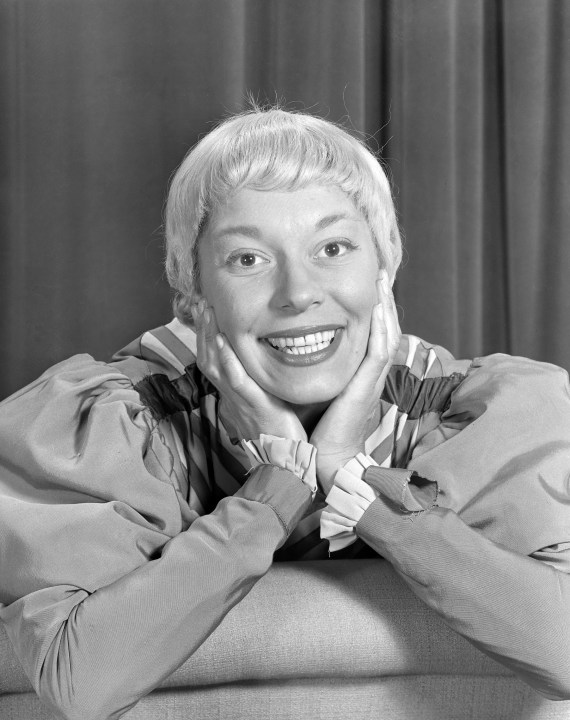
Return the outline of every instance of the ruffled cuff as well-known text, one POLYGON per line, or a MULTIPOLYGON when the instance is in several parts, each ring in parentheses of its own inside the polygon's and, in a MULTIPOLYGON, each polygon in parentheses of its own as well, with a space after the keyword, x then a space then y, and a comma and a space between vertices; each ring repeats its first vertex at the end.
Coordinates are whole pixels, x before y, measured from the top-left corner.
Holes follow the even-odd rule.
POLYGON ((379 496, 379 492, 370 486, 362 478, 367 467, 379 465, 369 456, 359 453, 356 457, 351 459, 336 473, 333 486, 326 498, 327 508, 321 513, 321 539, 328 539, 330 552, 335 552, 344 548, 355 542, 356 536, 354 528, 370 504, 379 496))
POLYGON ((321 538, 329 540, 330 551, 335 552, 348 546, 356 540, 355 527, 371 504, 379 497, 396 508, 399 512, 412 518, 436 506, 438 497, 438 483, 426 479, 411 470, 396 468, 382 468, 369 456, 359 454, 342 467, 335 476, 333 486, 326 499, 327 505, 321 516, 321 538))
POLYGON ((316 448, 309 443, 301 440, 293 440, 269 435, 261 434, 257 440, 242 440, 241 443, 250 461, 252 469, 261 464, 269 464, 289 470, 296 475, 310 488, 313 498, 317 490, 316 463, 316 448))

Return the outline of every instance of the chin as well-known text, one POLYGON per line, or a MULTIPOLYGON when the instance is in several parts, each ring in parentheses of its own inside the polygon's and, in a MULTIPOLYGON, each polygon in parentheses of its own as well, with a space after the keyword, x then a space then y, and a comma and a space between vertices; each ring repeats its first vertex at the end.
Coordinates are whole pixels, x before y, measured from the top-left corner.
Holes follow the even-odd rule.
POLYGON ((277 388, 267 388, 267 391, 282 400, 290 404, 299 406, 314 405, 332 402, 342 391, 342 388, 331 387, 329 382, 328 387, 319 388, 314 386, 303 391, 302 388, 295 388, 285 389, 281 386, 277 388))

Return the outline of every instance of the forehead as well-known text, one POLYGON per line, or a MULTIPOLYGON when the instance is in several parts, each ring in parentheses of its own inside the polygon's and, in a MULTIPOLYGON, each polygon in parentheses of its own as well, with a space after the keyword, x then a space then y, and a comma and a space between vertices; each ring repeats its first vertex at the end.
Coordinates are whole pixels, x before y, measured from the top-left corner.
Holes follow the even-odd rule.
POLYGON ((360 224, 365 222, 363 215, 356 207, 351 199, 339 187, 312 185, 302 189, 290 191, 258 190, 250 188, 243 188, 235 192, 222 203, 216 206, 210 216, 209 228, 214 237, 242 227, 257 228, 260 232, 271 229, 296 230, 320 230, 339 222, 360 224))

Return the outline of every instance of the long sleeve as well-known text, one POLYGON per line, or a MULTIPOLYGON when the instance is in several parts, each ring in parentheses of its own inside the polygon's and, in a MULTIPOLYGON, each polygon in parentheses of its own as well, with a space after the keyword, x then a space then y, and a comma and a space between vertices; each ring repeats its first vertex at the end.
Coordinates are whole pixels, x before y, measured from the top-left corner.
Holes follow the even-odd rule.
MULTIPOLYGON (((545 562, 550 554, 542 552, 542 560, 524 556, 487 539, 481 532, 469 527, 451 510, 439 507, 417 515, 404 516, 379 498, 366 511, 355 529, 359 536, 392 563, 397 571, 416 594, 446 620, 453 629, 471 641, 480 649, 512 670, 541 693, 552 699, 570 699, 570 575, 545 562)), ((550 557, 570 565, 570 548, 566 547, 564 556, 554 548, 550 557)))
POLYGON ((274 551, 282 544, 310 503, 311 492, 293 473, 269 466, 257 468, 236 494, 220 501, 212 513, 199 518, 185 507, 173 478, 171 453, 128 379, 115 369, 82 355, 58 366, 2 405, 0 412, 2 459, 0 466, 0 614, 21 661, 40 697, 65 718, 118 718, 190 656, 271 565, 274 551))
MULTIPOLYGON (((566 373, 552 366, 500 355, 476 361, 465 379, 456 390, 438 428, 427 434, 416 448, 408 469, 439 484, 439 506, 418 514, 404 513, 381 496, 371 504, 355 527, 358 535, 392 563, 412 589, 454 628, 488 654, 507 665, 538 690, 552 698, 570 698, 570 435, 570 398, 566 373)), ((365 471, 365 479, 380 490, 383 470, 371 467, 365 471)))
POLYGON ((455 389, 439 423, 420 438, 405 468, 394 469, 370 465, 361 473, 373 493, 352 524, 357 535, 391 563, 415 593, 457 631, 550 699, 570 699, 570 397, 566 373, 556 367, 498 354, 475 361, 455 389), (405 508, 394 489, 398 484, 409 493, 408 498, 424 499, 405 508), (439 492, 425 495, 426 480, 439 492))

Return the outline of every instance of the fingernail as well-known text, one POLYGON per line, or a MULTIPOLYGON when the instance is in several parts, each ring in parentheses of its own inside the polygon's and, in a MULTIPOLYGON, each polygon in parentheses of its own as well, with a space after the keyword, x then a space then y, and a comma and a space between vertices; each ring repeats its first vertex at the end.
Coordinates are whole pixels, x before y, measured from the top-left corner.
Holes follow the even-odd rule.
POLYGON ((212 312, 209 308, 204 311, 204 321, 206 324, 210 324, 212 317, 212 312))
POLYGON ((216 343, 217 346, 219 350, 222 350, 224 346, 224 339, 222 334, 217 334, 215 339, 216 343))

